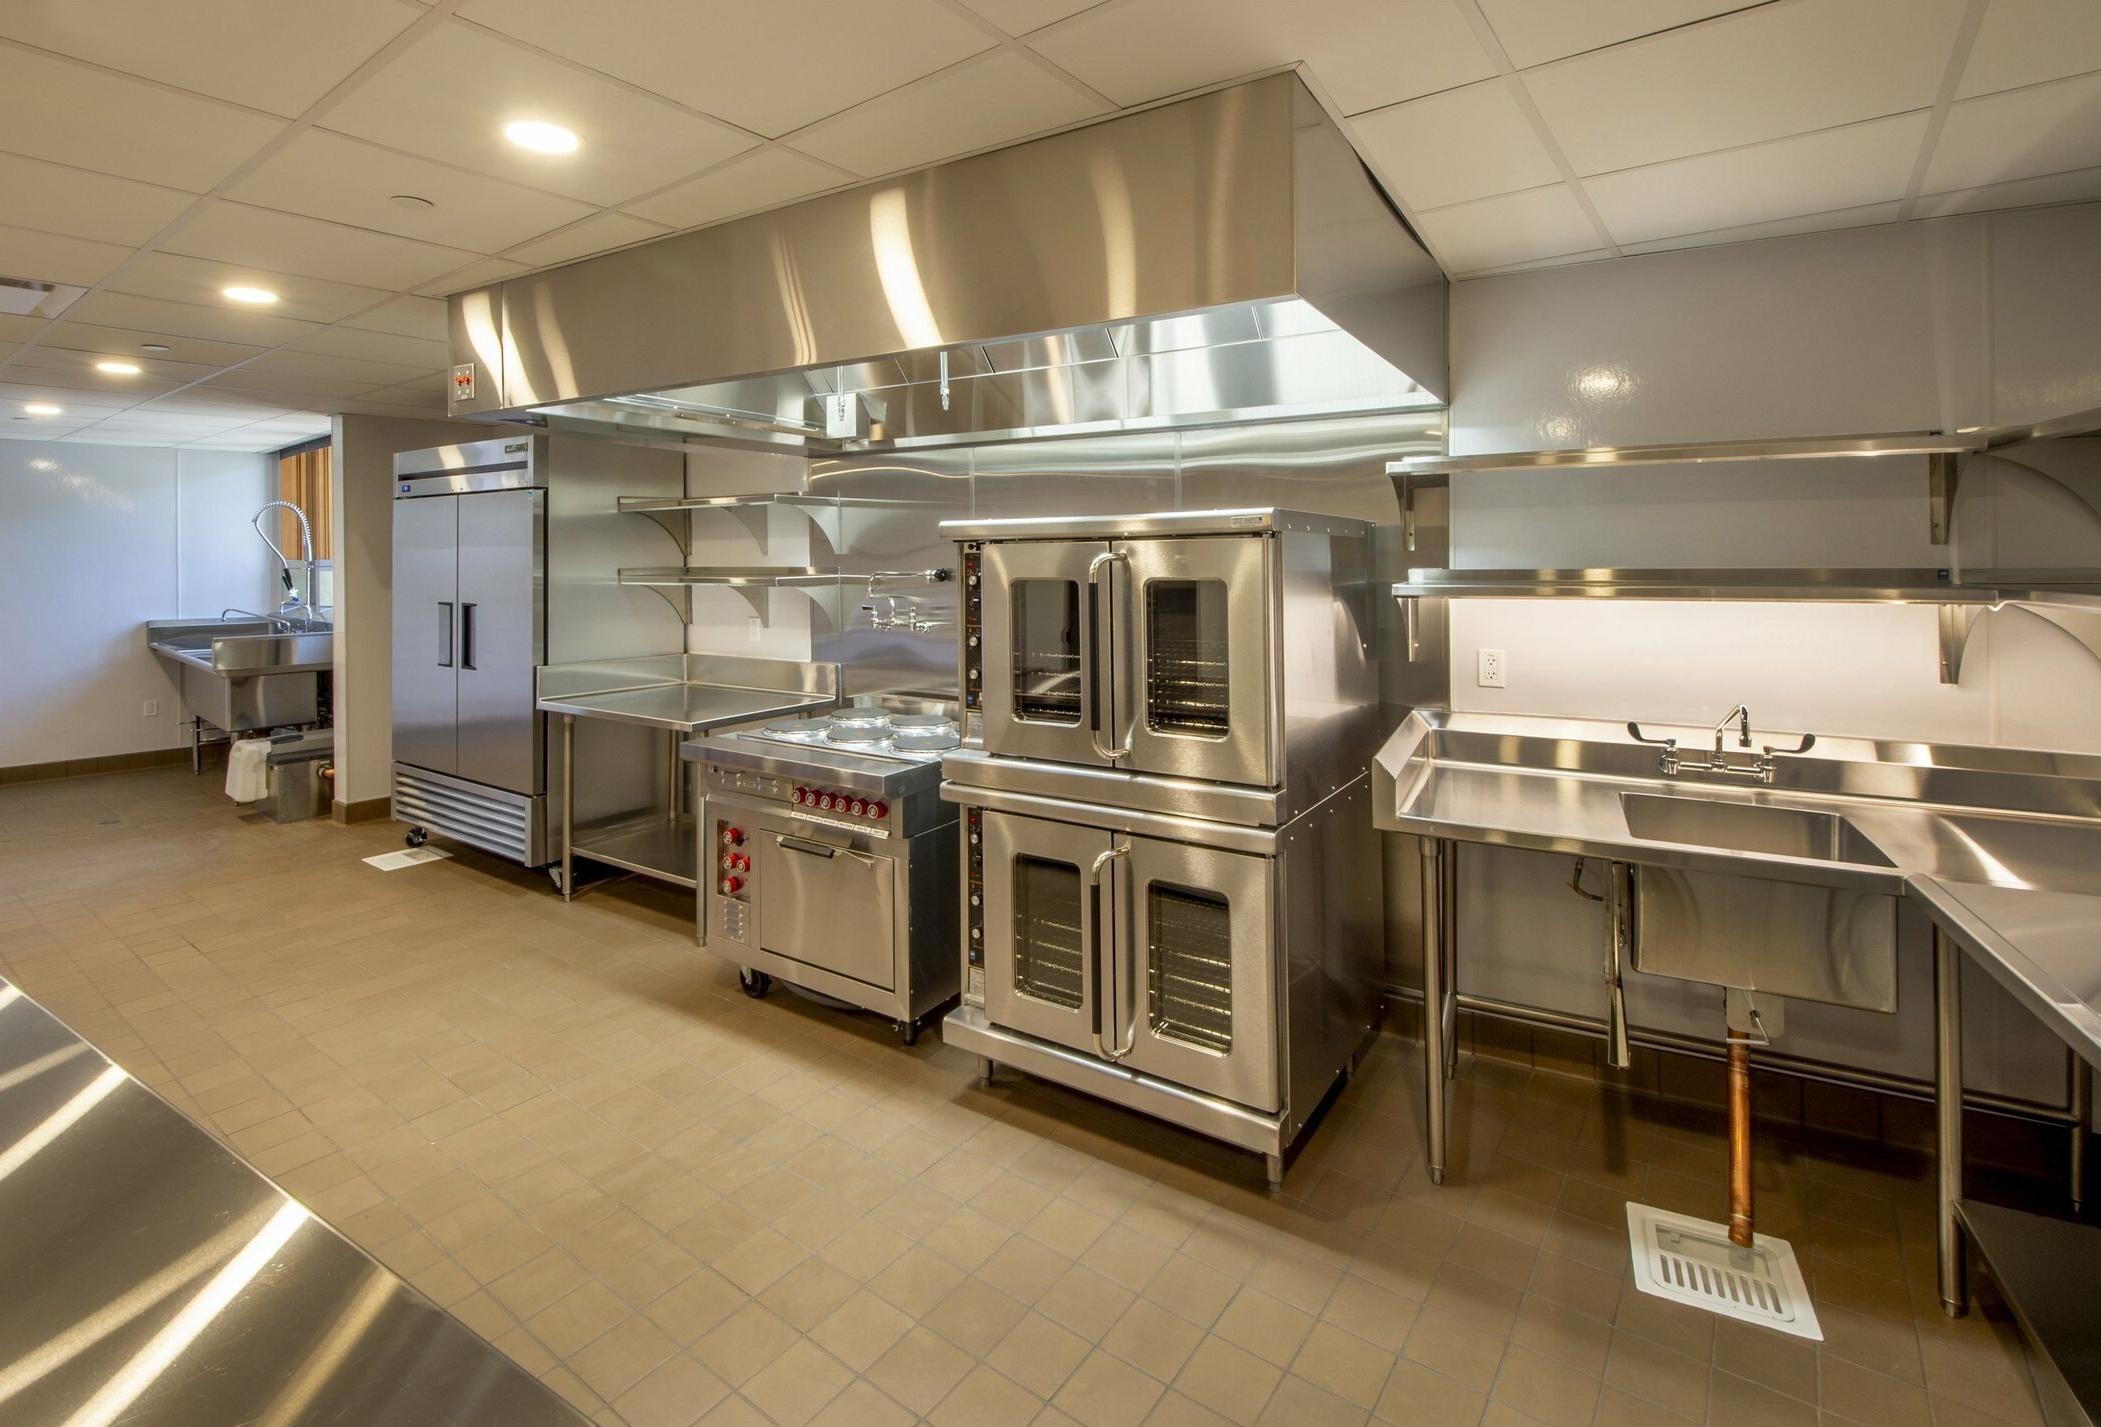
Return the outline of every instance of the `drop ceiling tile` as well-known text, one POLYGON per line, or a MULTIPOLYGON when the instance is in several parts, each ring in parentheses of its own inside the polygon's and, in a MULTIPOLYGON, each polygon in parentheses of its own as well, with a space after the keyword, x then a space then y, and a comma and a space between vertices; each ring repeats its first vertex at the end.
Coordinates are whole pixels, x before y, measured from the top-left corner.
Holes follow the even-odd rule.
POLYGON ((1757 145, 1588 178, 1583 185, 1609 230, 1622 245, 1902 199, 1928 123, 1925 111, 1912 113, 1757 145))
POLYGON ((646 218, 683 230, 741 214, 770 208, 795 199, 852 182, 831 168, 792 150, 771 147, 733 160, 724 166, 631 206, 631 210, 646 218))
POLYGON ((1756 223, 1725 227, 1623 245, 1622 253, 1631 254, 1666 251, 1828 231, 1897 221, 1901 214, 1901 201, 1884 202, 1806 214, 1756 223))
POLYGON ((1448 273, 1454 275, 1598 248, 1599 235, 1566 185, 1554 185, 1416 214, 1416 225, 1437 249, 1448 273))
POLYGON ((207 13, 167 0, 16 0, 0 9, 0 35, 128 73, 286 116, 298 115, 419 17, 421 8, 395 0, 215 0, 207 13))
POLYGON ((1349 122, 1356 135, 1360 152, 1377 168, 1403 203, 1420 210, 1558 182, 1560 171, 1504 80, 1499 78, 1354 116, 1349 122))
POLYGON ((108 358, 109 353, 63 347, 47 342, 22 353, 12 371, 39 370, 41 380, 65 379, 70 384, 107 393, 113 401, 137 399, 132 394, 147 386, 175 386, 216 374, 225 364, 203 364, 139 357, 129 354, 119 354, 140 367, 140 374, 127 376, 97 372, 94 363, 108 358))
POLYGON ((1523 68, 1634 39, 1745 7, 1746 0, 1579 0, 1480 0, 1481 9, 1513 65, 1523 68))
POLYGON ((498 258, 482 258, 418 286, 415 290, 418 294, 439 297, 500 281, 528 270, 525 265, 498 258))
POLYGON ((228 198, 480 253, 496 252, 591 214, 591 206, 320 130, 311 130, 297 137, 227 192, 228 198), (428 198, 433 208, 405 207, 389 200, 402 193, 428 198))
POLYGON ((2092 74, 1959 102, 1951 106, 1928 167, 1924 187, 1933 193, 2087 168, 2101 162, 2101 74, 2092 74))
MULTIPOLYGON (((131 247, 19 228, 0 226, 0 272, 11 276, 90 287, 99 282, 135 250, 131 247)), ((29 210, 10 206, 16 215, 34 217, 29 210)))
MULTIPOLYGON (((15 365, 0 372, 0 415, 21 415, 26 404, 49 404, 61 407, 63 415, 78 420, 97 418, 123 409, 132 402, 48 382, 44 373, 30 373, 15 365)), ((35 418, 56 421, 61 418, 35 418)))
POLYGON ((35 226, 46 231, 95 240, 136 246, 150 238, 194 201, 193 195, 173 189, 0 152, 0 193, 6 194, 9 208, 17 217, 33 215, 35 226))
POLYGON ((465 250, 434 245, 393 235, 220 199, 212 202, 160 246, 163 251, 266 269, 351 282, 386 290, 403 289, 474 260, 477 255, 465 250))
POLYGON ((1098 4, 1103 0, 961 0, 967 7, 1011 35, 1026 34, 1098 4))
POLYGON ((447 393, 442 384, 407 384, 385 388, 377 392, 367 394, 367 399, 389 403, 397 407, 425 411, 444 411, 447 406, 447 393))
POLYGON ((19 342, 33 340, 42 335, 51 324, 48 319, 0 312, 0 338, 19 342))
POLYGON ((315 329, 316 324, 254 310, 235 309, 219 300, 204 305, 107 290, 81 298, 68 312, 68 318, 104 326, 133 329, 264 347, 286 343, 315 329))
POLYGON ((1936 98, 1965 0, 1801 0, 1749 10, 1528 71, 1522 76, 1555 138, 1579 174, 1601 173, 1932 106, 1936 98))
POLYGON ((321 330, 295 344, 295 350, 408 366, 420 371, 433 371, 450 365, 450 348, 446 342, 337 325, 321 330))
POLYGON ((320 378, 305 374, 253 370, 252 366, 239 368, 211 380, 199 390, 212 390, 281 401, 300 397, 302 405, 336 399, 346 399, 377 389, 375 385, 320 378))
POLYGON ((2101 199, 2101 166, 2070 172, 1921 196, 1914 205, 1913 216, 1923 218, 1944 216, 1956 213, 2101 199))
POLYGON ((1612 249, 1596 248, 1560 254, 1488 268, 1471 270, 1465 274, 1465 280, 1484 278, 1612 259, 1612 249))
POLYGON ((994 147, 1108 112, 1105 106, 1012 50, 1003 50, 965 63, 793 135, 796 149, 869 178, 895 172, 967 152, 994 147))
POLYGON ((379 307, 347 318, 342 325, 347 328, 393 333, 440 343, 449 343, 447 304, 439 300, 402 294, 379 307))
POLYGON ((218 367, 253 356, 264 350, 263 346, 205 340, 181 335, 98 325, 69 319, 57 325, 46 340, 46 345, 107 355, 137 361, 174 361, 218 367), (145 353, 140 349, 149 342, 169 347, 170 351, 160 354, 145 353))
POLYGON ((1967 61, 1957 91, 1957 98, 1968 98, 2101 69, 2101 6, 2090 0, 1995 0, 1987 11, 1967 61))
POLYGON ((120 389, 100 375, 59 369, 33 367, 18 359, 6 369, 6 376, 18 383, 34 385, 44 390, 59 394, 55 399, 70 410, 94 408, 120 409, 150 398, 169 394, 183 383, 174 381, 152 381, 142 377, 130 378, 120 389))
MULTIPOLYGON (((197 192, 209 189, 282 129, 281 121, 25 49, 0 44, 0 144, 13 153, 197 192)), ((0 14, 20 11, 21 5, 0 6, 0 14)))
POLYGON ((137 295, 200 305, 235 306, 222 296, 222 289, 233 284, 262 287, 278 294, 279 302, 269 305, 269 313, 312 322, 329 323, 384 300, 386 291, 276 271, 253 265, 221 262, 155 251, 139 258, 112 283, 112 288, 137 295))
POLYGON ((326 114, 325 126, 401 150, 592 203, 609 206, 667 184, 751 147, 757 140, 737 129, 456 20, 424 38, 326 114), (506 123, 523 117, 559 123, 581 135, 583 147, 569 155, 535 154, 507 142, 500 132, 506 123))
POLYGON ((1305 61, 1336 104, 1350 114, 1487 78, 1496 71, 1455 5, 1446 0, 1407 4, 1376 0, 1131 0, 1094 9, 1031 39, 1031 47, 1120 104, 1133 104, 1297 61, 1305 61))
POLYGON ((339 414, 428 419, 444 410, 443 402, 436 405, 419 404, 413 405, 378 401, 367 396, 331 402, 331 409, 339 414))
POLYGON ((503 257, 534 267, 551 266, 663 235, 671 229, 625 213, 607 212, 530 241, 506 252, 503 257))
POLYGON ((595 0, 587 6, 568 0, 468 0, 459 12, 463 17, 757 133, 775 137, 987 49, 996 41, 962 16, 930 0, 718 0, 702 6, 687 0, 595 0))
POLYGON ((240 370, 249 374, 306 376, 337 383, 365 387, 396 384, 432 374, 432 369, 421 365, 370 361, 330 354, 287 348, 268 353, 244 365, 240 370))

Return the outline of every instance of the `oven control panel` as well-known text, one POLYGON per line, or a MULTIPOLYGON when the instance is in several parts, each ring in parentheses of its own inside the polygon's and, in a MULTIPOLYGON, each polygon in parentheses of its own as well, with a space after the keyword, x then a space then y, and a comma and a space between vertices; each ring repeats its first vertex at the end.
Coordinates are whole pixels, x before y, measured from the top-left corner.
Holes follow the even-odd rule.
POLYGON ((981 711, 982 679, 982 594, 981 547, 975 544, 965 544, 961 556, 963 576, 962 615, 963 619, 961 687, 963 707, 969 712, 981 711))
POLYGON ((881 800, 815 786, 796 785, 792 791, 792 801, 797 805, 840 816, 879 822, 888 816, 889 804, 881 800))
POLYGON ((740 944, 748 944, 749 933, 752 862, 747 831, 728 819, 716 819, 710 856, 713 864, 710 878, 715 895, 710 901, 715 910, 711 933, 740 944))
POLYGON ((982 809, 970 807, 965 810, 965 838, 966 884, 965 888, 966 958, 964 995, 967 1001, 982 1005, 984 997, 984 859, 982 809))

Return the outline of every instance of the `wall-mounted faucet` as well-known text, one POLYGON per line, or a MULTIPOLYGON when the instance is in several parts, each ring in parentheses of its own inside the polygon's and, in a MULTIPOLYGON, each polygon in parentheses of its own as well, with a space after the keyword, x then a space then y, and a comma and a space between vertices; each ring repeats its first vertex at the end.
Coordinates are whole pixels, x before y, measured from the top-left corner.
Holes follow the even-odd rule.
POLYGON ((1713 752, 1694 755, 1682 753, 1675 738, 1654 738, 1643 734, 1638 723, 1630 721, 1625 726, 1635 741, 1661 747, 1658 765, 1663 775, 1674 777, 1682 771, 1714 773, 1752 778, 1766 784, 1774 782, 1777 755, 1807 753, 1816 743, 1815 734, 1804 734, 1798 746, 1784 749, 1765 744, 1760 757, 1745 759, 1726 750, 1725 739, 1731 723, 1737 726, 1739 747, 1752 748, 1749 710, 1745 704, 1737 704, 1722 718, 1713 730, 1713 752))
POLYGON ((251 524, 279 563, 284 596, 277 607, 280 617, 288 610, 300 613, 304 622, 311 623, 311 613, 298 591, 291 572, 290 562, 265 528, 263 519, 273 510, 281 509, 291 512, 298 522, 301 539, 301 561, 311 573, 314 562, 312 531, 308 517, 301 507, 289 501, 275 500, 266 503, 256 512, 251 524))

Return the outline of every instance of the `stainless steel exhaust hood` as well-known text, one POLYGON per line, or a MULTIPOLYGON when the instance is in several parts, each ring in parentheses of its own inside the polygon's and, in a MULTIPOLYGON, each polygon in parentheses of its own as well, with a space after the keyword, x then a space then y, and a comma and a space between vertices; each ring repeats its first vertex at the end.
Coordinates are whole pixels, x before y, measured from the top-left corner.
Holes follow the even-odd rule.
POLYGON ((608 425, 648 434, 839 450, 1443 405, 1447 388, 1444 277, 1371 180, 1347 140, 1298 77, 1290 72, 458 295, 451 299, 455 416, 608 425))

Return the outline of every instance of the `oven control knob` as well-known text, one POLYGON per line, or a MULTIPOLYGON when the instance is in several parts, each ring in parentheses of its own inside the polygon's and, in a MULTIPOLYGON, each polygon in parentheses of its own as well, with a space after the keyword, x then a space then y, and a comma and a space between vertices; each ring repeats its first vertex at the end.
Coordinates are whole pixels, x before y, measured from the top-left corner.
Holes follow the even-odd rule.
POLYGON ((741 877, 732 875, 722 878, 721 889, 725 895, 733 895, 740 891, 744 883, 741 877))
POLYGON ((797 786, 793 792, 793 801, 798 804, 806 804, 810 798, 810 790, 804 786, 797 786))
POLYGON ((835 810, 838 806, 840 801, 835 794, 827 792, 821 796, 820 805, 825 810, 835 810))
POLYGON ((723 843, 727 846, 734 847, 742 845, 745 835, 741 829, 733 827, 725 827, 722 834, 723 843))
POLYGON ((888 807, 886 803, 879 801, 873 801, 868 804, 867 811, 867 816, 879 820, 887 817, 888 807))
POLYGON ((868 812, 869 806, 864 800, 856 798, 852 800, 847 809, 853 816, 865 816, 868 812))

